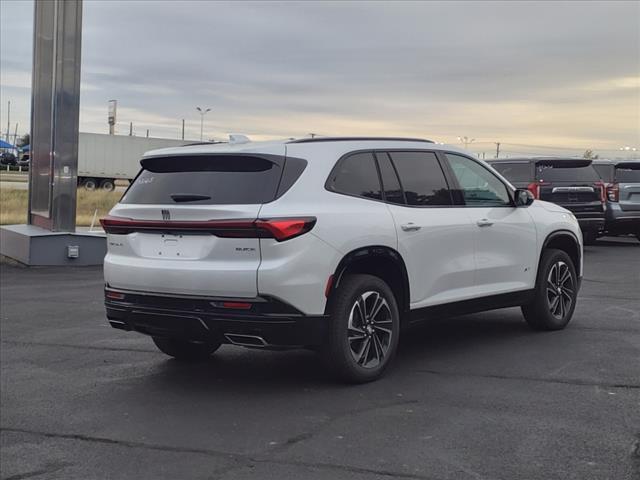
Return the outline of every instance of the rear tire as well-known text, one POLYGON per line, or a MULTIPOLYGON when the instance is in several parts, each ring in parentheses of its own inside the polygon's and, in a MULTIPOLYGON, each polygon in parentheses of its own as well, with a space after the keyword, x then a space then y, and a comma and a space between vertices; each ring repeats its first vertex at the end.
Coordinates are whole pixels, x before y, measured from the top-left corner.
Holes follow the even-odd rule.
POLYGON ((173 338, 159 337, 152 337, 153 341, 159 350, 169 356, 181 361, 204 361, 220 347, 221 342, 195 342, 173 338))
POLYGON ((327 344, 323 350, 325 360, 333 372, 342 380, 352 383, 361 383, 373 381, 380 377, 392 361, 397 349, 400 327, 399 313, 396 300, 389 286, 378 277, 362 274, 346 275, 330 300, 330 330, 327 344))
POLYGON ((114 191, 115 189, 115 184, 113 180, 111 179, 103 179, 100 183, 100 189, 106 191, 114 191))
POLYGON ((96 190, 98 183, 96 179, 92 178, 87 178, 83 181, 82 185, 85 190, 92 191, 96 190))
POLYGON ((554 249, 543 250, 537 277, 534 298, 530 304, 521 307, 525 319, 529 326, 536 330, 559 330, 565 328, 571 319, 575 308, 578 290, 577 276, 572 260, 565 251, 554 249))

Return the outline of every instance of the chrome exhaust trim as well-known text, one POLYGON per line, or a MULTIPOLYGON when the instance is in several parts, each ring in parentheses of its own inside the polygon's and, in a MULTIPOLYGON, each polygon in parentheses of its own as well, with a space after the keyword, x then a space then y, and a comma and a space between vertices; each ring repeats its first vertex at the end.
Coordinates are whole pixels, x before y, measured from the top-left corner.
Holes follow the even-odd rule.
POLYGON ((224 336, 231 344, 239 346, 255 348, 263 348, 268 346, 267 342, 263 338, 259 336, 239 334, 225 333, 224 336))

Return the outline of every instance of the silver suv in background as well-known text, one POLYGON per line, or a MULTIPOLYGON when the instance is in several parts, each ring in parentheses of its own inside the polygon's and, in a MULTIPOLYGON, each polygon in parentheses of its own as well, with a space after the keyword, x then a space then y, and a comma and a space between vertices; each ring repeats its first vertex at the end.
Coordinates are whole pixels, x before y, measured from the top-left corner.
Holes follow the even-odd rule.
POLYGON ((593 165, 605 184, 606 192, 605 231, 610 234, 634 234, 640 241, 640 160, 621 160, 617 161, 605 160, 594 160, 593 165))

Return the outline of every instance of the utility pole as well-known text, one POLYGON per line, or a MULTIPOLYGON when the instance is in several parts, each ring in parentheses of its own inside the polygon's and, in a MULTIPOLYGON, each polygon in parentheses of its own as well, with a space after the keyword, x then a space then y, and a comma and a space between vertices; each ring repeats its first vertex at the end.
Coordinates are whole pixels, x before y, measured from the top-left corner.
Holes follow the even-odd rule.
POLYGON ((494 142, 496 145, 496 155, 495 157, 496 159, 499 158, 500 148, 501 143, 499 142, 494 142))
POLYGON ((185 128, 185 121, 186 120, 182 119, 182 132, 181 139, 184 140, 185 128))
POLYGON ((14 133, 14 138, 13 145, 15 146, 17 142, 17 137, 18 123, 16 123, 14 133))
POLYGON ((133 134, 133 125, 131 121, 130 124, 129 136, 132 136, 133 134))
POLYGON ((8 143, 9 141, 10 123, 10 109, 11 103, 12 102, 8 101, 7 123, 6 140, 8 143))
POLYGON ((201 109, 200 107, 196 107, 197 111, 200 113, 201 119, 201 127, 200 140, 202 143, 203 139, 203 126, 204 118, 205 114, 211 110, 211 108, 207 108, 206 110, 201 109))

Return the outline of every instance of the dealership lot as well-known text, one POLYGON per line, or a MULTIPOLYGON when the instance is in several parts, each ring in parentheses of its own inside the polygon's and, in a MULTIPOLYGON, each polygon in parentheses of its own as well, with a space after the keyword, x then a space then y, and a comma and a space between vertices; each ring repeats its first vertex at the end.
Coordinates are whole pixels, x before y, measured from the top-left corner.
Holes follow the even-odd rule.
POLYGON ((537 333, 528 329, 517 308, 427 323, 402 339, 398 359, 389 374, 378 382, 357 386, 335 384, 311 352, 267 352, 224 347, 206 364, 180 364, 158 353, 147 337, 112 329, 106 322, 102 301, 102 273, 100 268, 19 268, 2 265, 1 358, 1 478, 221 478, 301 478, 536 479, 638 478, 640 467, 640 244, 634 239, 608 238, 585 250, 585 277, 574 319, 565 331, 537 333))

